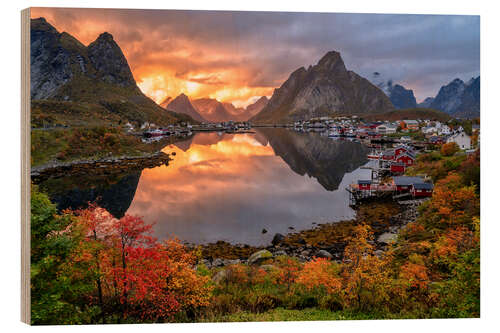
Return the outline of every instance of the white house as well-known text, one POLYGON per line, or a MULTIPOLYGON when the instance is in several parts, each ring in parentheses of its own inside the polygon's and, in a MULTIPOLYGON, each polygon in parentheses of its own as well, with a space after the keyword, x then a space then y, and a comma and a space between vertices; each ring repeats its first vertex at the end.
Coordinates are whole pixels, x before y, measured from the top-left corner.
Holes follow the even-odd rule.
POLYGON ((388 124, 381 124, 375 128, 377 133, 383 134, 387 134, 396 133, 397 131, 397 127, 396 125, 388 124))
POLYGON ((444 124, 439 127, 441 128, 438 128, 438 134, 441 135, 447 135, 451 134, 451 130, 449 126, 444 124))
POLYGON ((423 127, 421 130, 423 134, 428 134, 437 133, 438 130, 435 127, 431 126, 426 126, 428 127, 423 127))
POLYGON ((458 145, 460 149, 464 150, 471 149, 471 137, 464 132, 460 132, 449 136, 446 142, 448 143, 453 142, 454 142, 458 145))

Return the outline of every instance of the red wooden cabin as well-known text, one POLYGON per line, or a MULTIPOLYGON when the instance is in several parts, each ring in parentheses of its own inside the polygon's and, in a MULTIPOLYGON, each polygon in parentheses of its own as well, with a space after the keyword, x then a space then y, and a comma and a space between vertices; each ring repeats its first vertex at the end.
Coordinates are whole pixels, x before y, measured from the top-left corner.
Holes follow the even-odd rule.
POLYGON ((395 156, 393 151, 386 151, 382 154, 381 158, 382 160, 386 160, 386 161, 390 160, 394 160, 395 156))
POLYGON ((398 156, 402 154, 403 153, 409 152, 408 148, 403 146, 399 146, 394 149, 395 156, 398 156))
POLYGON ((418 183, 425 183, 422 177, 399 176, 394 176, 396 177, 393 177, 393 183, 395 186, 397 191, 400 192, 410 192, 412 189, 413 184, 418 183))
POLYGON ((403 163, 397 162, 393 162, 392 164, 391 162, 390 171, 393 173, 398 174, 402 173, 401 174, 405 172, 405 164, 403 163))
POLYGON ((406 167, 413 165, 415 161, 415 157, 411 155, 408 153, 403 153, 395 158, 395 161, 399 163, 403 163, 406 167))
POLYGON ((414 197, 431 197, 433 193, 433 184, 429 183, 414 183, 412 187, 411 192, 413 196, 414 197))

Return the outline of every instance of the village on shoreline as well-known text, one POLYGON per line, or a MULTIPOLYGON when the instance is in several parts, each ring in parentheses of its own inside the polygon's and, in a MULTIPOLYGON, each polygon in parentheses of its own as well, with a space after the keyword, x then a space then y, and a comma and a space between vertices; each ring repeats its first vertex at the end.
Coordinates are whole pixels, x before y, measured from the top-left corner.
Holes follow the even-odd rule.
MULTIPOLYGON (((375 236, 373 243, 380 255, 396 239, 399 230, 418 218, 418 206, 432 196, 434 185, 427 175, 417 175, 407 176, 406 171, 415 164, 419 154, 431 151, 446 143, 455 143, 459 149, 459 154, 473 154, 479 146, 479 124, 474 121, 460 121, 455 119, 444 121, 425 119, 389 121, 366 121, 356 116, 348 117, 323 117, 286 124, 251 124, 247 122, 235 122, 203 123, 196 125, 185 123, 162 128, 150 123, 145 123, 138 132, 129 124, 125 125, 126 133, 142 137, 144 143, 160 142, 166 138, 183 140, 199 132, 212 132, 234 134, 255 133, 252 128, 284 128, 298 132, 316 132, 333 140, 347 140, 361 143, 372 148, 366 159, 374 161, 364 168, 371 169, 371 179, 360 179, 346 188, 350 195, 349 204, 358 211, 362 207, 391 206, 393 215, 383 217, 390 223, 383 223, 374 226, 375 236)), ((240 263, 248 263, 282 255, 293 256, 304 262, 316 257, 332 259, 341 262, 346 241, 326 244, 313 244, 302 237, 307 234, 310 238, 327 230, 333 234, 347 225, 354 225, 360 222, 358 217, 353 220, 318 225, 312 229, 297 231, 292 231, 288 234, 275 234, 271 244, 265 247, 256 247, 243 244, 232 244, 221 241, 216 243, 200 245, 203 249, 203 264, 208 268, 218 268, 240 263)), ((70 172, 74 169, 85 170, 85 164, 91 168, 98 164, 101 171, 106 170, 106 166, 121 165, 125 160, 130 167, 153 167, 163 163, 168 164, 169 157, 154 153, 140 158, 126 157, 96 161, 79 161, 65 165, 35 170, 34 177, 51 177, 52 173, 70 172), (151 160, 159 159, 159 164, 151 160)), ((193 244, 185 244, 189 247, 197 247, 193 244)))

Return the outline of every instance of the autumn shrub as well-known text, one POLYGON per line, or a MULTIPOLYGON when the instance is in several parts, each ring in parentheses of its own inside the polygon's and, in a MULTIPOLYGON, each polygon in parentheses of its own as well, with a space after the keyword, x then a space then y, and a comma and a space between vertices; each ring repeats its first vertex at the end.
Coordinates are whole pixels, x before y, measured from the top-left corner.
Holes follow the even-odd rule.
POLYGON ((476 191, 479 195, 480 189, 480 153, 478 149, 476 152, 468 156, 467 160, 463 162, 460 166, 459 170, 465 184, 466 185, 476 185, 476 191))
POLYGON ((302 265, 297 259, 289 257, 284 256, 276 258, 276 263, 279 269, 275 271, 270 276, 274 278, 274 280, 277 284, 285 286, 287 291, 291 291, 289 290, 297 278, 301 269, 302 269, 302 265))
POLYGON ((455 142, 450 142, 442 145, 440 151, 443 156, 451 156, 453 155, 460 150, 458 146, 455 142))
POLYGON ((307 291, 318 290, 322 290, 329 294, 339 292, 342 286, 340 279, 338 276, 339 270, 336 264, 324 258, 314 258, 314 259, 306 263, 298 275, 296 281, 297 284, 303 286, 307 291))

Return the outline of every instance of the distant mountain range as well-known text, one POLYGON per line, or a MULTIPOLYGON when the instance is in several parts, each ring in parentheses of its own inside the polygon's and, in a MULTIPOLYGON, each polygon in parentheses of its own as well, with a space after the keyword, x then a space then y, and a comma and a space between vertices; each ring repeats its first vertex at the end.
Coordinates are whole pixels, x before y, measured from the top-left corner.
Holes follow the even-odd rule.
POLYGON ((459 79, 455 79, 446 85, 442 86, 435 97, 428 97, 422 102, 417 104, 412 90, 406 88, 399 84, 393 84, 392 80, 383 80, 380 73, 375 72, 372 80, 390 99, 396 109, 421 108, 429 108, 444 112, 453 117, 470 118, 479 117, 480 105, 480 77, 473 78, 466 83, 459 79))
POLYGON ((343 114, 354 114, 358 115, 375 113, 379 113, 394 109, 393 105, 385 93, 366 79, 353 72, 347 70, 339 53, 335 51, 330 51, 314 66, 310 66, 307 70, 302 67, 293 72, 280 88, 276 89, 266 106, 256 115, 249 120, 256 123, 277 122, 287 122, 308 119, 313 117, 328 116, 343 114))
POLYGON ((47 119, 63 120, 67 124, 78 124, 127 121, 138 124, 148 121, 160 124, 174 123, 183 120, 191 120, 187 116, 164 110, 152 100, 143 94, 137 86, 125 56, 111 34, 104 32, 93 42, 86 46, 66 32, 60 33, 43 18, 31 19, 30 45, 31 49, 31 86, 32 116, 47 119))
POLYGON ((476 78, 473 78, 466 83, 458 78, 446 85, 441 87, 437 95, 430 102, 429 107, 438 110, 444 111, 454 117, 467 118, 480 117, 480 75, 476 78))
POLYGON ((417 105, 416 99, 414 95, 413 90, 407 89, 401 85, 397 84, 393 85, 388 86, 389 92, 388 96, 392 103, 396 109, 402 109, 415 108, 417 105))
POLYGON ((265 96, 261 97, 255 102, 249 105, 245 108, 237 108, 231 103, 222 103, 215 99, 208 98, 190 99, 185 94, 181 94, 174 99, 168 97, 159 105, 166 109, 188 115, 199 121, 218 122, 233 120, 234 121, 246 121, 260 111, 267 104, 268 100, 265 96))
MULTIPOLYGON (((191 99, 183 94, 174 98, 168 97, 159 105, 143 94, 137 85, 124 54, 110 33, 104 32, 93 42, 86 46, 66 32, 59 32, 43 18, 31 19, 31 81, 31 99, 32 123, 61 123, 69 125, 80 125, 129 122, 137 124, 152 122, 162 125, 184 121, 196 122, 207 121, 251 121, 257 123, 288 122, 321 116, 344 115, 362 115, 377 114, 398 109, 416 108, 416 102, 413 91, 391 81, 381 84, 373 83, 353 72, 347 70, 339 53, 335 51, 328 52, 317 64, 306 69, 302 67, 293 72, 281 86, 275 90, 271 98, 261 97, 246 108, 239 108, 230 103, 223 103, 211 98, 191 99)), ((457 79, 442 87, 434 98, 430 97, 417 106, 443 111, 454 117, 478 117, 480 109, 480 76, 467 82, 457 79)))

